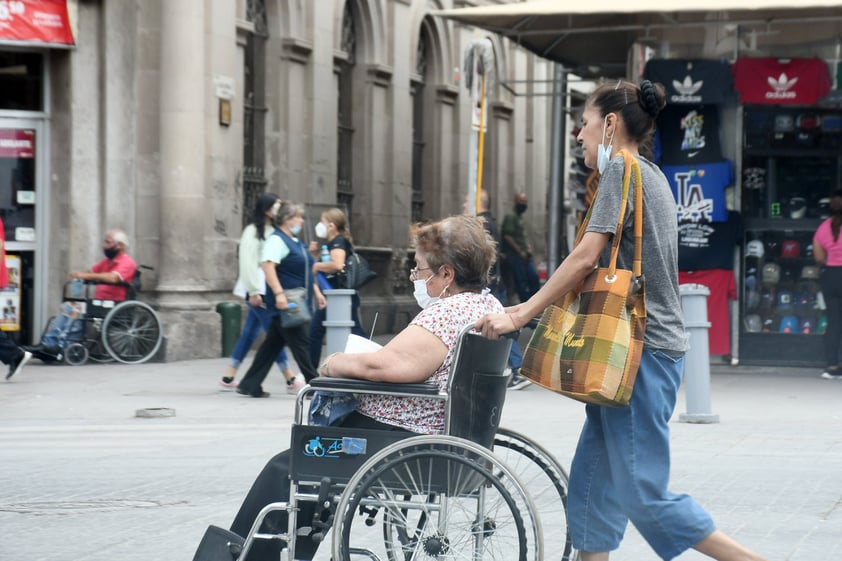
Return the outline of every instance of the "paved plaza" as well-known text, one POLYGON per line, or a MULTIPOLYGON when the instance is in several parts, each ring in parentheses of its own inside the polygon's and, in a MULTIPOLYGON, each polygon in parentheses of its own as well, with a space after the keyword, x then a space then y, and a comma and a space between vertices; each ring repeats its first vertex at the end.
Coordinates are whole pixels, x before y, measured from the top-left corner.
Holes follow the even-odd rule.
MULTIPOLYGON (((0 385, 0 500, 0 559, 28 561, 189 561, 207 524, 227 526, 254 476, 271 455, 287 446, 294 397, 285 395, 281 375, 273 370, 267 382, 270 399, 253 399, 218 390, 217 381, 227 363, 223 358, 162 364, 126 365, 45 366, 34 360, 19 377, 0 385), (174 408, 176 416, 165 418, 137 418, 137 409, 174 408)), ((712 366, 712 412, 721 416, 718 424, 679 423, 678 414, 685 411, 685 396, 681 395, 672 427, 673 451, 673 490, 692 494, 709 509, 720 527, 774 561, 836 561, 842 558, 842 382, 820 380, 815 370, 712 366)), ((583 417, 582 405, 532 386, 509 394, 502 424, 532 436, 568 466, 583 417)), ((657 559, 631 527, 620 550, 612 555, 612 561, 645 561, 657 559)), ((695 552, 687 552, 678 561, 705 559, 695 552)))

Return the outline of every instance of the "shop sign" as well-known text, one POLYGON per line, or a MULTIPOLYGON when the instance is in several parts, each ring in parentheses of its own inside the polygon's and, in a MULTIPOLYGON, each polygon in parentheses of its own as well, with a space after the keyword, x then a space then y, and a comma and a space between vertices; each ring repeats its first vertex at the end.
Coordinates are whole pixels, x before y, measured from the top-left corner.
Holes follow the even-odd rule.
POLYGON ((30 129, 0 129, 0 158, 30 159, 34 158, 35 144, 35 131, 30 129))
POLYGON ((29 43, 37 43, 70 46, 75 44, 74 25, 71 21, 71 13, 76 14, 76 0, 0 0, 0 42, 29 43))

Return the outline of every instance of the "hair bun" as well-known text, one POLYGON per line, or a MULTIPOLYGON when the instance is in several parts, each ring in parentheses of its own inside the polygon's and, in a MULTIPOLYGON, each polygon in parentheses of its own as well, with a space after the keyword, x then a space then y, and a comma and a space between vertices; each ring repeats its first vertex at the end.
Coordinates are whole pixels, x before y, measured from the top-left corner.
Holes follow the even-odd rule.
POLYGON ((655 119, 666 104, 666 100, 663 87, 659 84, 655 84, 648 80, 643 80, 640 86, 641 93, 640 96, 640 104, 648 115, 655 119))

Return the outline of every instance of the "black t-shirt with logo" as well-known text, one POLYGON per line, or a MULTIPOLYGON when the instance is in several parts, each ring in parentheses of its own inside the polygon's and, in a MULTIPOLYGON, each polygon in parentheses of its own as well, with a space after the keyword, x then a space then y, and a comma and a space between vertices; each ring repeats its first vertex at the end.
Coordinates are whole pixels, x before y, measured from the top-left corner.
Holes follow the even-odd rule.
POLYGON ((692 105, 720 103, 725 100, 732 90, 732 75, 728 62, 716 60, 680 60, 652 59, 647 62, 644 73, 646 79, 663 84, 666 90, 667 104, 687 104, 692 105))
POLYGON ((729 210, 727 222, 712 222, 704 221, 679 223, 678 255, 679 271, 690 271, 716 269, 733 269, 734 263, 734 250, 742 237, 742 224, 740 214, 729 210))
POLYGON ((714 105, 669 105, 658 115, 656 140, 660 149, 660 163, 667 165, 676 165, 719 162, 723 159, 719 136, 720 132, 718 107, 714 105))

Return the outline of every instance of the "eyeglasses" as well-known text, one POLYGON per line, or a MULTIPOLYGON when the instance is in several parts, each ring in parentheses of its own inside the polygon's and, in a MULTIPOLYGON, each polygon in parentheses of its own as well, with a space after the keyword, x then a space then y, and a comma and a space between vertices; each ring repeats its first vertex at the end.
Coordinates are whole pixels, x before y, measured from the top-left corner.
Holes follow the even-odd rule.
POLYGON ((416 267, 410 270, 410 279, 414 281, 418 279, 418 274, 420 271, 431 270, 431 269, 432 268, 428 267, 422 268, 416 267))

